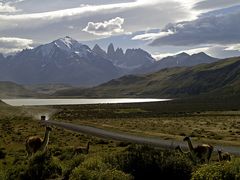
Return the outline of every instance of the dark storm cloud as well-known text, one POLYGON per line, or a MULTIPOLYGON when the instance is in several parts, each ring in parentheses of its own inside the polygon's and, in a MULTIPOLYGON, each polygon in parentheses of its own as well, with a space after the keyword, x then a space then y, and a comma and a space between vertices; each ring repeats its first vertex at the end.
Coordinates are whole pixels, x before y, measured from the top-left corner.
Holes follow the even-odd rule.
POLYGON ((207 16, 202 17, 194 21, 177 23, 177 24, 168 25, 163 31, 172 31, 173 33, 163 37, 158 38, 152 41, 151 45, 155 46, 164 45, 170 45, 179 46, 188 45, 213 44, 230 44, 239 43, 240 39, 240 10, 235 13, 223 14, 207 16))

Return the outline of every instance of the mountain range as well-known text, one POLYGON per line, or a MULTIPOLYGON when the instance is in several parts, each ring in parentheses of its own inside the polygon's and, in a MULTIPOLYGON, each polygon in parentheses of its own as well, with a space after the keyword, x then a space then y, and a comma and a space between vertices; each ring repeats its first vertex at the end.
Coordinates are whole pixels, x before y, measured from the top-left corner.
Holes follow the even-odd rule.
POLYGON ((33 49, 28 49, 16 54, 15 56, 8 56, 5 60, 1 61, 0 68, 0 80, 5 81, 11 81, 16 82, 22 84, 33 84, 56 83, 65 83, 79 85, 93 85, 108 81, 110 79, 119 77, 121 74, 120 70, 115 67, 110 61, 98 55, 91 50, 88 46, 84 45, 73 39, 69 37, 65 37, 54 41, 48 44, 42 45, 37 47, 33 49))
POLYGON ((223 98, 224 96, 230 97, 230 96, 239 98, 240 84, 240 57, 221 60, 210 64, 204 64, 191 67, 178 67, 161 70, 157 72, 145 75, 129 75, 116 79, 110 81, 94 88, 82 89, 75 88, 70 90, 60 91, 56 93, 56 95, 67 96, 97 97, 147 97, 174 98, 203 96, 223 98))
POLYGON ((124 52, 122 48, 114 48, 113 44, 109 45, 106 52, 99 45, 95 45, 92 49, 85 45, 67 36, 68 37, 61 38, 47 44, 41 45, 32 49, 26 49, 14 55, 5 57, 0 53, 0 81, 9 81, 25 85, 48 84, 67 84, 77 86, 95 86, 120 77, 127 74, 138 74, 154 72, 165 68, 181 66, 191 66, 202 63, 209 63, 219 60, 202 53, 196 54, 191 56, 185 53, 180 54, 172 57, 168 57, 161 60, 157 61, 147 52, 141 49, 128 49, 124 52))
POLYGON ((112 42, 108 47, 107 52, 107 56, 115 66, 121 68, 125 70, 125 72, 129 72, 130 73, 135 69, 154 64, 155 60, 149 53, 139 48, 137 49, 127 49, 125 53, 123 52, 122 48, 117 48, 115 51, 112 42))
POLYGON ((142 66, 142 67, 135 70, 135 73, 139 74, 150 73, 158 71, 165 68, 180 67, 189 67, 194 66, 200 64, 207 64, 215 62, 219 60, 220 59, 214 58, 202 52, 196 54, 190 55, 186 53, 183 52, 174 56, 169 56, 162 59, 151 64, 142 66))

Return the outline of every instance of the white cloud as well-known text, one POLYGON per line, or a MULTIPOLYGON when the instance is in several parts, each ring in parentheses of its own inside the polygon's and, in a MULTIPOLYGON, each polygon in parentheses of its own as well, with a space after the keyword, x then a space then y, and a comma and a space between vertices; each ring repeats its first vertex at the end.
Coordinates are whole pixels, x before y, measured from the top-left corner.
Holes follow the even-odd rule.
POLYGON ((210 46, 206 53, 207 53, 212 56, 214 57, 221 58, 225 58, 237 56, 240 56, 240 52, 239 50, 229 49, 227 48, 230 46, 226 45, 216 45, 214 46, 210 46), (229 50, 226 50, 227 49, 229 50))
POLYGON ((21 48, 9 48, 11 49, 7 48, 0 48, 0 53, 5 54, 12 54, 13 52, 13 54, 22 50, 21 48))
POLYGON ((71 25, 67 27, 70 29, 74 29, 74 26, 71 25))
POLYGON ((197 47, 199 48, 190 49, 183 51, 179 52, 181 53, 182 52, 186 52, 188 54, 193 55, 191 54, 196 54, 202 52, 207 52, 209 49, 209 47, 197 47))
POLYGON ((154 40, 154 39, 162 37, 167 36, 174 33, 175 32, 173 32, 169 30, 170 31, 164 32, 152 33, 148 33, 137 35, 132 38, 132 40, 143 40, 145 41, 154 40))
POLYGON ((95 22, 97 23, 92 22, 88 22, 88 25, 82 30, 84 31, 95 35, 99 35, 108 36, 114 34, 116 34, 124 32, 124 28, 123 30, 122 26, 124 22, 124 19, 119 17, 117 17, 115 18, 107 21, 101 22, 95 22))
POLYGON ((179 51, 172 53, 157 53, 157 52, 152 55, 155 59, 159 60, 166 57, 171 56, 173 56, 184 52, 190 55, 195 54, 202 52, 209 53, 209 51, 210 47, 200 47, 196 48, 188 49, 180 51, 179 51))
POLYGON ((151 4, 154 2, 149 2, 135 1, 137 2, 121 3, 112 4, 100 5, 81 5, 80 7, 53 11, 37 13, 26 14, 12 15, 0 15, 0 20, 3 21, 16 21, 18 22, 32 20, 41 20, 48 21, 55 20, 63 18, 72 17, 74 16, 85 15, 89 16, 92 13, 100 12, 104 12, 108 11, 108 13, 111 13, 111 11, 118 12, 124 9, 130 9, 136 7, 143 6, 147 4, 151 4))
POLYGON ((240 44, 231 44, 233 45, 229 45, 229 47, 227 47, 223 50, 232 51, 240 51, 240 44))
MULTIPOLYGON (((94 40, 104 38, 101 36, 95 36, 94 33, 104 34, 108 36, 111 32, 105 31, 101 32, 101 29, 108 29, 104 26, 113 18, 120 17, 125 20, 123 24, 116 32, 122 33, 131 32, 138 35, 126 38, 120 41, 118 37, 116 42, 126 48, 133 47, 140 47, 146 49, 151 52, 164 52, 165 55, 180 51, 189 48, 201 47, 210 44, 213 46, 223 44, 227 46, 229 50, 224 50, 224 53, 231 52, 229 44, 239 43, 239 18, 226 20, 225 15, 238 11, 237 7, 221 11, 222 16, 215 20, 209 18, 211 14, 201 14, 204 12, 236 5, 238 0, 144 0, 95 0, 91 1, 85 0, 76 0, 69 2, 65 0, 59 0, 53 1, 45 0, 41 1, 37 0, 26 0, 22 3, 18 3, 19 0, 0 0, 0 2, 6 3, 18 11, 13 13, 0 13, 0 32, 1 36, 10 37, 23 37, 27 34, 29 38, 34 39, 34 42, 39 44, 46 43, 59 37, 68 35, 83 42, 84 41, 94 40), (88 22, 92 22, 93 30, 92 34, 79 31, 85 29, 88 22), (156 46, 147 46, 148 41, 160 40, 156 46), (165 25, 170 23, 174 24, 164 30, 165 25), (208 16, 209 21, 201 21, 208 16), (140 35, 138 32, 146 32, 140 35), (237 40, 233 42, 227 39, 237 40), (99 28, 96 27, 99 22, 99 28), (153 31, 145 31, 151 29, 153 31), (147 41, 143 42, 137 40, 147 41)), ((114 42, 115 36, 103 41, 114 42)), ((219 11, 210 12, 214 15, 220 14, 219 11)))
POLYGON ((7 3, 6 4, 1 2, 0 3, 0 13, 9 13, 16 12, 17 11, 15 7, 10 5, 7 3))
MULTIPOLYGON (((115 14, 117 16, 121 16, 121 13, 126 18, 130 19, 128 26, 134 27, 136 31, 138 27, 136 24, 145 24, 141 27, 151 26, 159 26, 159 24, 163 25, 172 21, 179 20, 187 20, 191 19, 196 18, 197 14, 192 10, 190 6, 184 6, 184 2, 188 0, 178 2, 175 0, 138 0, 129 2, 98 5, 82 5, 79 7, 60 10, 42 12, 34 13, 24 13, 12 15, 0 15, 0 23, 1 21, 0 29, 6 29, 18 27, 31 28, 62 21, 77 19, 96 16, 97 19, 99 15, 104 16, 111 15, 111 18, 115 14), (156 19, 159 19, 159 14, 161 14, 161 20, 156 22, 156 19), (170 17, 169 12, 173 12, 170 17)), ((131 32, 133 30, 127 30, 131 32)))
POLYGON ((31 39, 27 39, 12 37, 0 37, 0 52, 5 54, 6 53, 10 53, 22 50, 22 49, 31 48, 32 48, 31 45, 32 43, 33 45, 33 41, 31 39))
POLYGON ((158 52, 153 53, 153 55, 152 55, 155 59, 160 60, 165 57, 169 56, 173 56, 180 53, 185 52, 191 55, 194 54, 202 52, 204 52, 209 55, 213 57, 220 58, 237 57, 239 57, 240 55, 240 44, 234 44, 232 45, 217 45, 211 46, 211 45, 203 47, 199 47, 190 49, 186 47, 184 47, 182 48, 186 50, 175 51, 170 53, 158 52))
POLYGON ((173 56, 178 53, 155 53, 157 54, 152 54, 152 57, 157 60, 161 60, 161 59, 169 56, 173 56))

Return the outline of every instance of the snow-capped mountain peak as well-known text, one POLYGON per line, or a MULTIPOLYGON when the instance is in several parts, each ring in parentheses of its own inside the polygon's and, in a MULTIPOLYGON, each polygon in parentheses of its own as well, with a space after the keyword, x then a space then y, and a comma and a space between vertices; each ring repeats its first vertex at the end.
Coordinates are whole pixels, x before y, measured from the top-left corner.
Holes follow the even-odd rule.
POLYGON ((80 43, 76 40, 71 38, 72 37, 67 36, 66 37, 58 39, 48 44, 43 45, 39 46, 38 50, 39 50, 44 57, 51 55, 56 49, 58 49, 65 52, 66 53, 70 53, 68 54, 74 53, 81 57, 83 56, 87 56, 87 54, 91 52, 91 49, 87 46, 80 43))
POLYGON ((59 48, 66 51, 71 52, 78 52, 89 51, 90 49, 89 47, 80 43, 76 40, 71 38, 72 37, 67 36, 63 38, 61 38, 52 42, 53 43, 59 48))
POLYGON ((63 38, 61 38, 59 39, 54 41, 53 43, 59 48, 65 50, 67 50, 68 52, 68 50, 80 45, 82 46, 82 44, 81 44, 77 41, 73 39, 68 36, 67 36, 63 38))

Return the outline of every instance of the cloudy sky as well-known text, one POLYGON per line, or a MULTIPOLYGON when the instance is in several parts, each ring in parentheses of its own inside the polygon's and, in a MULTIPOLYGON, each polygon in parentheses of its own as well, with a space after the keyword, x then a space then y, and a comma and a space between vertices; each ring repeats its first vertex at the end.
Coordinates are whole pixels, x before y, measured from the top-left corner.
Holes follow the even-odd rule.
POLYGON ((213 56, 221 58, 233 56, 240 56, 240 0, 40 0, 0 0, 0 52, 7 54, 27 48, 31 48, 54 40, 62 37, 69 36, 92 47, 96 42, 105 49, 111 41, 116 47, 129 48, 142 48, 150 52, 154 57, 159 58, 184 51, 191 54, 203 51, 213 56))

